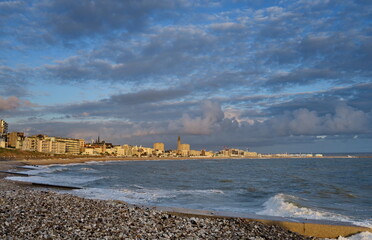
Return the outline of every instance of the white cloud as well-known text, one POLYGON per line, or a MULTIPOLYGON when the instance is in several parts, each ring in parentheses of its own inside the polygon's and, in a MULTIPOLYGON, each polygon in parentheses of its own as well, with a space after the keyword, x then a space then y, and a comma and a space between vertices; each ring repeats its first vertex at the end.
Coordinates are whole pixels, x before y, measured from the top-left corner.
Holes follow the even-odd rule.
POLYGON ((202 116, 198 116, 192 117, 187 113, 183 114, 182 118, 174 121, 171 121, 169 125, 169 129, 179 131, 185 134, 195 134, 204 135, 211 134, 218 128, 220 123, 224 119, 224 114, 219 103, 210 101, 211 100, 207 100, 201 103, 201 110, 202 116))

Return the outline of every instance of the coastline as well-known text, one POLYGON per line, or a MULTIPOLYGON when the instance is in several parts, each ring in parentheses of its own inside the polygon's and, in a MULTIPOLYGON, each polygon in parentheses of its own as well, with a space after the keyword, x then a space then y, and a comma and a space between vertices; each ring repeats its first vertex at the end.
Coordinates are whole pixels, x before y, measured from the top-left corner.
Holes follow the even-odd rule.
MULTIPOLYGON (((173 213, 146 207, 133 206, 120 201, 86 199, 71 195, 53 192, 50 188, 36 188, 27 184, 19 183, 4 179, 7 173, 0 173, 0 221, 5 224, 0 225, 0 239, 7 239, 141 239, 239 239, 243 238, 250 239, 292 239, 296 240, 311 239, 289 231, 275 225, 269 225, 258 222, 231 217, 227 218, 221 217, 212 218, 206 217, 189 216, 185 214, 173 213)), ((7 171, 23 165, 20 161, 0 161, 0 170, 7 171)))
MULTIPOLYGON (((27 165, 41 165, 64 164, 72 164, 89 162, 122 161, 158 161, 181 160, 199 160, 222 159, 279 159, 286 158, 297 159, 301 159, 305 158, 314 159, 325 158, 323 159, 336 158, 351 158, 348 156, 334 156, 312 157, 269 157, 271 158, 265 157, 160 157, 162 158, 156 157, 100 157, 102 156, 96 157, 86 156, 82 157, 78 156, 73 156, 69 157, 58 157, 37 159, 19 158, 13 160, 19 161, 27 165)), ((353 157, 356 158, 368 158, 363 156, 361 157, 353 157)))
MULTIPOLYGON (((150 208, 162 214, 168 214, 172 216, 190 220, 191 219, 208 219, 204 221, 214 221, 215 218, 216 222, 234 219, 240 223, 249 225, 253 223, 252 227, 258 226, 263 227, 266 235, 273 227, 277 234, 282 234, 283 229, 299 233, 303 236, 309 236, 333 238, 340 236, 348 236, 360 232, 368 231, 372 233, 372 229, 342 223, 325 221, 313 221, 309 220, 274 217, 254 215, 242 215, 231 213, 217 212, 175 208, 169 207, 154 207, 142 206, 140 212, 150 208)), ((65 159, 54 159, 23 161, 16 161, 0 162, 0 170, 9 170, 26 164, 36 165, 59 164, 81 163, 99 160, 100 161, 111 161, 118 160, 122 161, 133 160, 149 160, 151 159, 137 158, 116 159, 109 158, 93 159, 86 158, 82 159, 68 159, 67 163, 65 159)), ((0 179, 0 184, 7 186, 5 189, 20 190, 21 195, 33 195, 35 191, 41 191, 30 184, 13 182, 4 179, 0 179)), ((70 195, 67 199, 74 199, 73 201, 91 201, 93 200, 84 199, 70 195)), ((137 209, 138 205, 131 206, 126 203, 120 202, 127 207, 137 209)), ((306 239, 306 237, 297 236, 293 236, 289 239, 306 239)), ((181 160, 181 158, 172 158, 170 159, 153 159, 156 160, 181 160)), ((92 201, 110 203, 113 201, 101 200, 94 200, 92 201)), ((47 192, 53 196, 58 195, 66 195, 52 192, 47 192)), ((0 178, 4 177, 7 173, 0 173, 0 178)), ((41 189, 51 189, 47 186, 41 186, 41 189)), ((282 239, 275 236, 273 239, 282 239)), ((267 235, 264 239, 270 239, 267 235)), ((152 217, 153 212, 150 213, 152 217)))

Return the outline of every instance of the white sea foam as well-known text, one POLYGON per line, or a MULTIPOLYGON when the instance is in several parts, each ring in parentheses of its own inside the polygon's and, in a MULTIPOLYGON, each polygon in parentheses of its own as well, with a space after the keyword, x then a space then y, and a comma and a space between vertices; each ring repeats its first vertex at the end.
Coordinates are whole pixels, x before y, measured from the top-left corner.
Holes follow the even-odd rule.
POLYGON ((151 202, 155 202, 161 198, 173 198, 177 195, 172 195, 169 191, 151 190, 138 189, 134 190, 126 189, 117 190, 113 189, 91 188, 87 188, 83 189, 80 189, 72 191, 79 196, 87 198, 95 199, 108 200, 119 200, 127 202, 131 204, 147 204, 151 202))
POLYGON ((13 176, 5 178, 11 180, 16 181, 27 182, 45 184, 60 185, 67 186, 71 186, 78 187, 82 185, 83 184, 101 179, 103 178, 101 177, 92 177, 84 176, 86 177, 82 178, 79 176, 72 177, 74 176, 64 177, 62 178, 59 176, 52 175, 47 177, 41 176, 35 176, 23 177, 13 176))
POLYGON ((32 169, 30 170, 34 169, 38 169, 39 167, 40 166, 28 165, 23 165, 25 166, 21 166, 20 168, 27 169, 32 169))
POLYGON ((312 209, 305 207, 300 207, 295 204, 297 197, 280 193, 272 197, 263 204, 264 209, 255 213, 262 215, 288 217, 309 219, 324 220, 338 221, 345 222, 349 222, 360 226, 371 227, 372 223, 369 221, 355 221, 346 216, 325 211, 317 209, 312 209))
MULTIPOLYGON (((341 237, 341 236, 336 239, 339 240, 372 240, 372 233, 370 232, 361 232, 363 233, 356 234, 349 237, 341 237)), ((332 240, 330 239, 323 239, 326 240, 332 240)))
POLYGON ((137 185, 131 186, 136 188, 134 189, 130 189, 126 188, 122 189, 111 189, 93 188, 89 188, 74 190, 74 193, 82 197, 95 199, 108 200, 121 200, 133 204, 154 204, 158 203, 164 198, 169 199, 176 198, 179 194, 202 195, 206 195, 223 194, 223 191, 214 189, 198 190, 176 190, 154 189, 150 189, 137 185))

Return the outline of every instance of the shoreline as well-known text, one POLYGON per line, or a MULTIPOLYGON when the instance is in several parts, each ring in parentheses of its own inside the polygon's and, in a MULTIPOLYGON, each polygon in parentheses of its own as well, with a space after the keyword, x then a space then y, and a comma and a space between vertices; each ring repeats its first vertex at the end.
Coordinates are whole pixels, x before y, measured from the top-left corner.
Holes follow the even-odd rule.
MULTIPOLYGON (((191 216, 184 214, 170 212, 148 207, 140 207, 128 204, 122 201, 85 199, 71 194, 57 193, 48 188, 38 188, 25 184, 3 179, 6 173, 0 173, 0 221, 4 224, 0 224, 0 239, 7 239, 141 239, 266 239, 292 239, 296 240, 313 239, 289 231, 275 225, 269 225, 253 221, 249 221, 239 218, 230 218, 216 217, 217 218, 191 216)), ((0 170, 10 170, 23 165, 23 163, 14 161, 0 161, 0 170)))
MULTIPOLYGON (((335 238, 339 236, 347 236, 361 232, 372 232, 371 228, 357 226, 350 223, 328 221, 322 220, 316 220, 296 219, 279 217, 265 216, 253 214, 243 214, 227 212, 208 211, 191 209, 187 209, 171 207, 146 206, 134 205, 119 201, 115 201, 126 205, 127 206, 136 208, 140 206, 141 209, 150 209, 174 216, 178 216, 183 218, 214 219, 239 219, 244 222, 255 223, 263 223, 266 227, 278 226, 281 228, 300 234, 307 237, 330 238, 335 238)), ((55 187, 64 187, 62 186, 36 186, 31 183, 17 182, 3 179, 6 173, 7 172, 0 172, 0 184, 7 182, 15 188, 19 187, 35 191, 39 191, 43 189, 50 190, 55 187)), ((39 161, 39 164, 31 164, 36 165, 61 164, 61 162, 55 162, 58 161, 63 160, 62 164, 91 162, 98 159, 70 159, 74 162, 65 162, 65 159, 49 159, 47 160, 34 160, 32 163, 36 163, 34 161, 39 161), (40 164, 41 162, 45 164, 40 164)), ((9 170, 17 168, 21 168, 25 165, 25 161, 7 161, 8 165, 4 167, 4 162, 0 162, 0 170, 9 170)), ((133 160, 142 161, 146 160, 142 158, 138 159, 120 159, 120 161, 130 161, 133 160)), ((100 161, 113 161, 112 157, 111 158, 100 159, 100 161)), ((158 160, 182 160, 179 158, 174 158, 172 159, 155 159, 158 160)), ((96 201, 113 202, 110 200, 98 200, 96 201)), ((82 199, 82 198, 71 195, 72 198, 82 199)), ((52 192, 54 194, 64 194, 52 192)))
POLYGON ((359 156, 355 157, 343 156, 334 156, 312 157, 268 157, 270 158, 264 157, 160 157, 162 158, 156 157, 97 157, 93 157, 89 156, 85 157, 77 156, 71 157, 58 157, 38 159, 32 159, 18 158, 13 161, 19 161, 27 165, 41 165, 64 164, 71 164, 91 162, 99 162, 122 161, 162 161, 185 160, 207 160, 230 159, 247 159, 245 160, 254 159, 279 159, 277 160, 284 159, 319 159, 342 158, 348 159, 351 158, 369 158, 369 156, 359 156))

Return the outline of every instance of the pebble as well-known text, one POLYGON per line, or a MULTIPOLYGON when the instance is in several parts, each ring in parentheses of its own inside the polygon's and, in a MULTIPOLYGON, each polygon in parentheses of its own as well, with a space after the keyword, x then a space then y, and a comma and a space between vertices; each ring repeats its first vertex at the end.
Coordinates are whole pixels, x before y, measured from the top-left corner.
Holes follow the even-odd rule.
POLYGON ((311 239, 283 229, 277 226, 267 225, 257 222, 236 218, 205 218, 181 216, 150 209, 129 206, 122 202, 86 199, 67 194, 58 193, 23 187, 8 189, 10 188, 0 187, 0 239, 146 239, 249 239, 253 240, 270 239, 280 240, 289 239, 294 240, 311 239))

